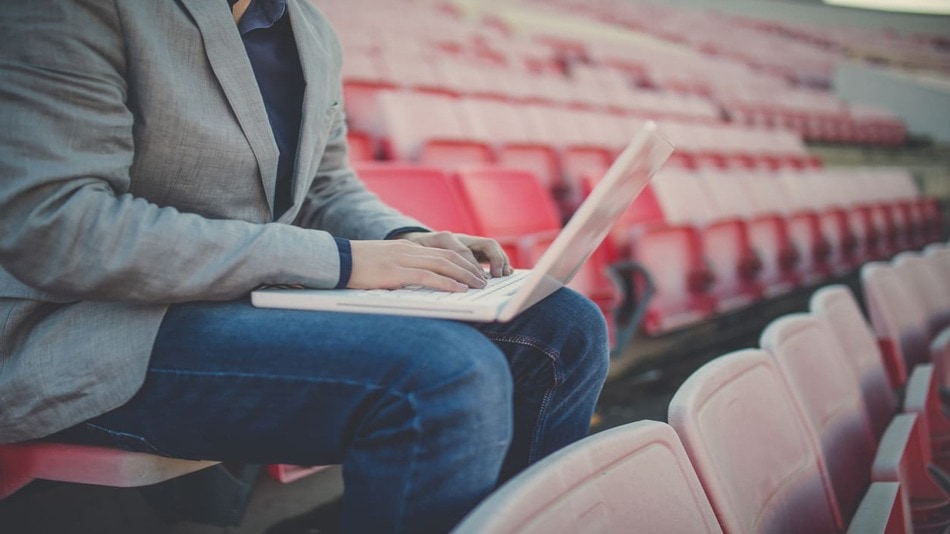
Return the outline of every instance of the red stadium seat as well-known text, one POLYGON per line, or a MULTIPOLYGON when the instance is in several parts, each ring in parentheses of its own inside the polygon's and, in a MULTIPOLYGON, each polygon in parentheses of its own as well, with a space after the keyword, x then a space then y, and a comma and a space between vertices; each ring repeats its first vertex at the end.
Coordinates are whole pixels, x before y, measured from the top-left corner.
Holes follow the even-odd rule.
POLYGON ((371 161, 375 159, 375 151, 373 139, 370 135, 362 132, 358 132, 351 130, 347 132, 347 140, 349 161, 352 163, 371 161))
POLYGON ((717 218, 717 214, 710 208, 708 199, 698 177, 688 170, 665 167, 653 179, 653 189, 666 217, 666 223, 673 225, 695 225, 701 233, 705 257, 714 278, 710 293, 716 299, 718 311, 725 312, 749 305, 761 298, 764 289, 758 280, 761 262, 751 245, 746 225, 738 218, 717 218))
POLYGON ((462 168, 456 176, 465 202, 475 221, 476 233, 499 239, 506 248, 513 266, 517 268, 531 268, 562 227, 560 216, 548 192, 534 175, 527 171, 495 167, 462 168))
MULTIPOLYGON (((534 175, 528 171, 496 167, 462 168, 456 176, 463 197, 475 223, 476 234, 496 238, 506 251, 514 268, 532 268, 562 228, 560 215, 548 191, 534 175)), ((605 251, 596 251, 571 282, 569 286, 592 299, 599 307, 607 319, 611 336, 615 340, 615 319, 613 311, 619 300, 619 291, 607 271, 605 251)))
POLYGON ((461 108, 464 118, 471 126, 476 139, 494 146, 496 152, 498 165, 508 168, 519 168, 533 172, 553 194, 561 189, 562 183, 560 164, 556 148, 536 136, 526 123, 522 106, 510 103, 481 99, 462 99, 461 108))
MULTIPOLYGON (((608 238, 609 262, 631 260, 642 266, 650 275, 655 292, 648 302, 643 322, 645 333, 652 335, 661 334, 684 326, 697 323, 709 317, 715 309, 715 300, 707 291, 712 282, 712 275, 705 263, 700 233, 695 227, 684 225, 677 226, 665 224, 662 210, 657 201, 652 185, 648 185, 622 216, 608 238)), ((590 172, 584 177, 585 191, 589 192, 600 178, 603 172, 590 172)), ((638 294, 643 294, 643 288, 638 286, 638 294)))
POLYGON ((374 57, 365 53, 355 53, 346 55, 342 69, 344 106, 346 110, 347 121, 351 128, 377 136, 382 132, 382 127, 377 100, 377 94, 382 91, 394 89, 395 85, 384 79, 379 70, 374 57))
POLYGON ((788 292, 798 284, 800 277, 796 267, 799 262, 799 254, 790 241, 786 221, 779 211, 770 206, 761 204, 758 197, 754 193, 756 187, 753 182, 768 181, 768 178, 755 176, 748 172, 733 169, 725 171, 702 171, 699 176, 701 182, 720 218, 739 218, 745 223, 750 243, 761 262, 762 267, 758 275, 758 281, 763 285, 765 297, 774 297, 788 292))
POLYGON ((38 479, 119 487, 135 487, 153 484, 209 467, 219 462, 175 459, 143 453, 130 452, 109 448, 41 442, 0 445, 0 499, 6 498, 33 480, 38 479))
POLYGON ((473 218, 455 182, 439 169, 405 164, 376 163, 378 164, 358 164, 353 169, 370 190, 380 196, 383 201, 406 214, 418 219, 432 229, 473 235, 477 233, 473 218))

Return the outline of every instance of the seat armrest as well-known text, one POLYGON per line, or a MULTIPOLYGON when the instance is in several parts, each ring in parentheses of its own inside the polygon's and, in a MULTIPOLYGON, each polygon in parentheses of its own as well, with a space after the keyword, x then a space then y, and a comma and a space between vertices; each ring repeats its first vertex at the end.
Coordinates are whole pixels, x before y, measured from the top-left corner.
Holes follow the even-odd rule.
POLYGON ((870 485, 853 517, 847 530, 848 534, 904 534, 914 532, 910 520, 911 516, 906 496, 897 482, 875 482, 870 485))

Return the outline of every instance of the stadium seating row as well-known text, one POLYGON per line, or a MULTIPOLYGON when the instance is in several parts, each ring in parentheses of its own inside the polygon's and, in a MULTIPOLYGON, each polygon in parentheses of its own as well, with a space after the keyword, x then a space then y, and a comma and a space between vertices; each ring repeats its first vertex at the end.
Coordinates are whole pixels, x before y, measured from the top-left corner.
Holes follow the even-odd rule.
MULTIPOLYGON (((508 482, 467 517, 457 529, 457 533, 577 531, 622 532, 634 526, 653 532, 908 532, 943 531, 949 523, 950 491, 945 479, 947 418, 938 407, 931 364, 919 364, 908 383, 889 382, 888 370, 893 363, 879 352, 871 325, 865 320, 856 298, 846 286, 823 286, 811 296, 810 312, 782 316, 769 324, 760 337, 760 349, 747 349, 720 356, 697 370, 681 385, 669 404, 669 425, 651 420, 631 423, 593 435, 550 456, 508 482)), ((949 250, 943 243, 929 246, 925 254, 908 253, 888 264, 870 263, 862 267, 862 280, 875 329, 881 334, 882 311, 899 315, 916 308, 917 327, 927 332, 946 327, 950 301, 949 250), (928 287, 942 297, 926 299, 912 287, 928 287), (886 297, 874 292, 881 284, 891 288, 886 297), (882 282, 881 271, 892 274, 882 282)), ((890 345, 900 348, 900 331, 889 331, 890 345)), ((935 358, 942 358, 939 335, 934 338, 935 358)))
MULTIPOLYGON (((559 40, 550 35, 516 36, 506 22, 487 16, 473 24, 449 4, 374 0, 371 9, 356 9, 354 1, 316 1, 338 25, 347 55, 344 74, 352 160, 361 162, 380 156, 440 165, 454 173, 463 162, 490 163, 532 170, 542 181, 523 171, 496 172, 488 169, 465 171, 453 182, 441 171, 412 170, 415 177, 436 176, 468 211, 416 214, 436 227, 492 235, 501 239, 517 262, 528 267, 582 194, 642 118, 659 118, 678 138, 680 166, 658 180, 630 215, 635 224, 616 232, 617 242, 598 252, 574 283, 612 318, 623 295, 605 269, 619 258, 635 259, 647 267, 657 291, 644 328, 651 333, 662 333, 804 283, 820 283, 827 276, 932 240, 940 224, 935 203, 906 188, 906 175, 883 181, 895 187, 862 187, 870 173, 820 170, 804 149, 800 138, 891 144, 904 141, 903 126, 886 112, 846 105, 825 93, 801 88, 825 77, 833 54, 790 43, 789 36, 804 29, 781 27, 784 38, 762 38, 763 26, 747 21, 730 21, 750 30, 712 35, 683 12, 657 6, 635 8, 632 3, 560 1, 561 7, 694 47, 687 65, 663 55, 593 41, 559 40), (506 213, 525 215, 516 221, 498 220, 496 212, 478 213, 486 205, 504 206, 506 213), (424 129, 402 136, 400 113, 424 129), (697 201, 690 209, 678 211, 677 201, 697 201), (726 126, 721 115, 735 122, 757 128, 726 126), (712 192, 699 199, 694 192, 711 186, 712 192), (553 188, 558 204, 543 200, 553 188), (800 136, 759 127, 787 128, 800 136), (781 173, 767 177, 755 174, 764 169, 781 173)), ((946 321, 945 301, 932 280, 912 290, 887 282, 866 285, 871 313, 885 361, 889 388, 907 388, 904 406, 925 414, 917 425, 933 441, 928 448, 939 460, 949 431, 928 384, 950 386, 948 354, 930 359, 928 341, 946 321), (925 303, 930 311, 925 329, 914 304, 925 303)), ((49 444, 0 445, 0 499, 34 478, 126 486, 157 482, 212 465, 107 449, 49 444)), ((865 496, 900 504, 902 496, 927 494, 901 478, 901 485, 873 483, 865 496)), ((360 169, 375 190, 396 204, 404 191, 389 178, 376 180, 371 168, 360 169)), ((882 441, 894 415, 885 410, 872 417, 875 438, 882 441)), ((272 475, 286 481, 313 471, 307 468, 272 466, 272 475)), ((800 41, 872 39, 839 34, 797 37, 800 41)), ((890 266, 875 265, 867 270, 867 280, 890 277, 890 266)), ((893 269, 919 271, 919 258, 902 257, 893 269)), ((669 442, 669 429, 653 429, 658 444, 669 442)), ((450 205, 434 201, 422 204, 429 210, 450 205)), ((946 61, 946 54, 930 54, 928 62, 946 61)), ((699 499, 695 483, 686 482, 693 499, 699 499)), ((677 469, 683 470, 682 455, 674 450, 677 469)), ((601 521, 604 512, 597 508, 591 516, 601 521)), ((886 406, 882 388, 874 398, 886 406)), ((436 192, 435 178, 423 189, 436 192)))
POLYGON ((776 175, 755 171, 708 169, 697 171, 673 165, 664 168, 626 214, 611 237, 613 249, 621 256, 643 264, 648 272, 665 274, 655 279, 656 293, 648 308, 646 328, 649 333, 659 333, 746 305, 759 299, 775 297, 798 287, 817 284, 831 276, 848 273, 865 261, 890 257, 900 251, 918 247, 940 236, 940 215, 935 199, 921 197, 908 173, 898 170, 857 169, 786 171, 776 175))
MULTIPOLYGON (((319 3, 337 25, 347 53, 343 71, 347 103, 358 127, 374 108, 365 102, 369 93, 383 89, 402 89, 502 99, 511 102, 537 102, 596 110, 643 114, 649 118, 674 114, 697 120, 729 120, 738 124, 793 130, 808 139, 848 143, 901 144, 907 135, 901 120, 885 110, 849 105, 827 91, 830 75, 841 54, 786 35, 709 13, 615 2, 582 3, 562 1, 560 16, 580 25, 586 16, 592 23, 616 25, 684 44, 692 48, 651 46, 521 28, 516 30, 485 11, 480 19, 464 18, 458 11, 404 2, 389 4, 367 1, 369 8, 361 12, 327 0, 319 3), (824 79, 819 88, 809 87, 809 80, 824 79), (404 38, 408 32, 417 36, 412 41, 404 38), (684 35, 666 31, 668 25, 684 35)), ((526 3, 523 9, 552 12, 548 3, 526 3)))

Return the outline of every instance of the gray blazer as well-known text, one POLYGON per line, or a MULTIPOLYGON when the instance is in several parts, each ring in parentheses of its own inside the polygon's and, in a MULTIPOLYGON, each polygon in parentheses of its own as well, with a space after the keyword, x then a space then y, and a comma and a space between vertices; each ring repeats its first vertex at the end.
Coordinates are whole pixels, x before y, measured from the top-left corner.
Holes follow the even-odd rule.
POLYGON ((306 0, 289 0, 289 14, 307 84, 291 209, 274 222, 272 212, 278 153, 254 75, 226 2, 222 0, 32 0, 5 4, 0 14, 0 444, 45 436, 121 405, 135 393, 143 381, 153 342, 168 303, 241 298, 260 283, 292 283, 332 288, 339 279, 339 256, 332 235, 353 239, 380 239, 396 228, 421 225, 387 207, 365 189, 347 165, 340 76, 341 50, 328 21, 306 0))

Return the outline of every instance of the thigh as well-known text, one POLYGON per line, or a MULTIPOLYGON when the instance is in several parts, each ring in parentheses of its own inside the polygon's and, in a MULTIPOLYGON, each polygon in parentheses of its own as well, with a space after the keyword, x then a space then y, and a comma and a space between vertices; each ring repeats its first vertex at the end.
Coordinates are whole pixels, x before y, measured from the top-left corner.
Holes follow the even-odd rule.
POLYGON ((57 439, 109 445, 186 458, 201 458, 262 463, 341 463, 348 446, 355 440, 367 419, 409 408, 407 399, 478 368, 475 373, 497 377, 497 388, 481 392, 489 400, 498 399, 493 409, 510 404, 510 373, 502 351, 471 325, 450 321, 391 316, 262 309, 240 302, 190 303, 171 307, 156 338, 145 382, 130 402, 68 431, 57 439))

